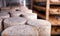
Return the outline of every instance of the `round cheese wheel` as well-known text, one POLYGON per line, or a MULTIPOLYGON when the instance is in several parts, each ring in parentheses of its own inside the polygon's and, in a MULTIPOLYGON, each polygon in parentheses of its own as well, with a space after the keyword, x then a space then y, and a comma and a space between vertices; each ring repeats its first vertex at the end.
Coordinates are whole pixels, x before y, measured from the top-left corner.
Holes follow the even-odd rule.
POLYGON ((29 9, 25 6, 21 6, 20 9, 21 11, 25 12, 29 9))
POLYGON ((18 25, 22 24, 22 25, 26 23, 27 20, 25 18, 21 17, 10 17, 12 18, 5 19, 4 22, 4 28, 6 28, 12 26, 18 25))
POLYGON ((15 6, 17 7, 14 6, 12 7, 11 7, 10 11, 20 11, 20 6, 15 6))
POLYGON ((2 30, 2 19, 0 19, 0 33, 2 30))
POLYGON ((9 18, 11 16, 7 13, 9 12, 0 12, 0 18, 5 19, 5 18, 9 18))
POLYGON ((31 19, 29 20, 28 20, 27 24, 33 26, 37 27, 37 28, 39 32, 39 36, 50 36, 51 34, 50 35, 51 31, 51 25, 48 21, 44 20, 37 19, 35 20, 31 19))
POLYGON ((28 19, 37 19, 37 14, 33 13, 26 13, 27 20, 28 19))
POLYGON ((38 36, 38 32, 36 28, 28 25, 16 25, 18 26, 13 26, 6 29, 2 32, 2 36, 38 36))
POLYGON ((22 12, 20 11, 12 11, 10 13, 12 18, 13 17, 19 17, 21 13, 22 15, 22 12))
POLYGON ((32 13, 32 10, 30 9, 29 8, 28 10, 24 12, 28 13, 32 13))

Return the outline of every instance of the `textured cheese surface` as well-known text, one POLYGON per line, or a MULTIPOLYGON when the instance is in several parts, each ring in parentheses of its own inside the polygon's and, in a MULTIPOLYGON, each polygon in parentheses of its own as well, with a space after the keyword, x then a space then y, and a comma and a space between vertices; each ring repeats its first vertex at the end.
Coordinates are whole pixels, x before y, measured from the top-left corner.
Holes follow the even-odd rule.
POLYGON ((16 25, 18 26, 13 26, 8 28, 2 32, 2 36, 38 36, 38 32, 36 28, 28 25, 16 25))
POLYGON ((26 17, 29 19, 37 19, 37 14, 33 13, 26 13, 26 17))
POLYGON ((24 12, 28 13, 32 13, 32 10, 30 9, 29 8, 28 10, 24 12))
POLYGON ((19 17, 22 12, 20 11, 12 11, 10 12, 11 16, 12 17, 19 17))
POLYGON ((38 20, 29 19, 31 20, 28 20, 27 24, 33 26, 37 27, 37 28, 39 31, 40 36, 50 36, 51 34, 50 35, 51 31, 51 25, 48 21, 44 20, 36 19, 38 20))
POLYGON ((25 12, 29 9, 25 6, 21 6, 20 9, 21 11, 25 12))
POLYGON ((10 17, 12 18, 5 19, 4 22, 4 28, 6 28, 12 26, 23 24, 25 24, 27 20, 25 18, 21 17, 10 17))
POLYGON ((5 18, 9 18, 11 16, 7 13, 9 12, 0 12, 0 18, 5 19, 5 18))

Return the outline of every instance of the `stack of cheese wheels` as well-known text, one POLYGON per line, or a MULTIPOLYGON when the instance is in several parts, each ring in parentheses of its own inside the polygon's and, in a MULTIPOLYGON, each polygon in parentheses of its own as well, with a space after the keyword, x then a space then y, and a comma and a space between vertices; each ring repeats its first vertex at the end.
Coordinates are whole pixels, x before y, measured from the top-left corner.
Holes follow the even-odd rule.
POLYGON ((11 11, 10 13, 12 18, 13 17, 18 17, 22 14, 25 14, 23 12, 19 11, 11 11))
POLYGON ((44 20, 37 19, 35 20, 31 19, 29 20, 28 20, 27 24, 29 24, 29 25, 37 27, 37 28, 39 31, 39 36, 51 36, 50 32, 51 34, 51 25, 48 21, 44 20))
POLYGON ((2 19, 0 19, 0 33, 2 30, 2 19))
POLYGON ((26 13, 27 20, 28 19, 37 19, 37 14, 33 13, 26 13))
POLYGON ((4 22, 4 29, 8 27, 9 27, 22 24, 22 25, 26 23, 27 20, 25 18, 21 17, 10 17, 12 18, 5 19, 4 22))
POLYGON ((0 18, 5 19, 5 18, 9 18, 11 16, 7 13, 9 12, 0 12, 0 18))
POLYGON ((16 25, 18 26, 13 26, 6 29, 2 32, 2 36, 38 36, 38 32, 36 28, 28 25, 16 25))

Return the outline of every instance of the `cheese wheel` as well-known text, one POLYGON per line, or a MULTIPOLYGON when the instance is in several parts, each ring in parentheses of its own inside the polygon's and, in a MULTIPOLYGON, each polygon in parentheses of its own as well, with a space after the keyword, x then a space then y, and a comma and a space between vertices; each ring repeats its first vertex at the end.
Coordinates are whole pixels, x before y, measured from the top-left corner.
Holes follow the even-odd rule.
POLYGON ((28 10, 29 9, 25 6, 21 6, 20 9, 20 10, 24 12, 28 10))
POLYGON ((28 13, 32 13, 32 10, 30 9, 29 8, 28 10, 24 12, 28 13))
POLYGON ((15 6, 17 7, 14 6, 12 7, 11 7, 10 11, 19 11, 20 10, 20 6, 15 6))
POLYGON ((0 18, 5 19, 5 18, 9 18, 11 16, 6 12, 0 12, 0 18))
POLYGON ((10 13, 12 18, 13 17, 18 17, 22 14, 24 13, 20 11, 12 11, 10 13))
POLYGON ((12 18, 5 19, 4 22, 4 28, 10 27, 13 26, 22 24, 23 26, 25 24, 27 20, 25 18, 21 17, 10 17, 12 18))
POLYGON ((37 19, 37 14, 33 13, 26 13, 27 20, 28 19, 37 19))
POLYGON ((35 20, 31 19, 29 20, 28 20, 27 24, 33 26, 37 27, 37 28, 39 32, 39 36, 51 36, 50 32, 51 34, 51 25, 48 21, 44 20, 37 19, 35 20))
POLYGON ((18 26, 13 26, 6 29, 2 32, 2 36, 38 36, 38 32, 36 28, 28 25, 16 25, 18 26))
POLYGON ((0 33, 2 30, 2 19, 0 19, 0 33))

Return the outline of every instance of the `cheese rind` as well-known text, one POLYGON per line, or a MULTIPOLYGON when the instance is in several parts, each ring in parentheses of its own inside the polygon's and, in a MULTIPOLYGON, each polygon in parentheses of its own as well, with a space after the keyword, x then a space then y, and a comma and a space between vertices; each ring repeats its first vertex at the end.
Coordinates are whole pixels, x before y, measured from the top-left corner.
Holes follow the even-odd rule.
POLYGON ((37 19, 37 14, 33 13, 26 13, 26 17, 29 19, 37 19))
POLYGON ((27 20, 25 18, 21 17, 10 17, 12 18, 5 19, 4 22, 4 28, 7 28, 13 26, 22 24, 23 26, 25 24, 27 20))
POLYGON ((28 20, 27 24, 33 26, 37 27, 37 28, 39 32, 39 36, 51 36, 51 23, 45 20, 35 19, 37 20, 31 19, 29 20, 28 20))
POLYGON ((0 18, 2 19, 9 18, 11 16, 7 13, 9 12, 0 12, 0 18))

